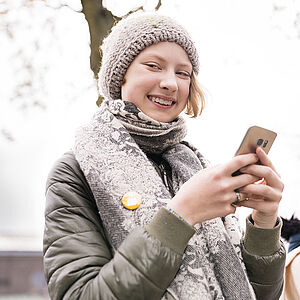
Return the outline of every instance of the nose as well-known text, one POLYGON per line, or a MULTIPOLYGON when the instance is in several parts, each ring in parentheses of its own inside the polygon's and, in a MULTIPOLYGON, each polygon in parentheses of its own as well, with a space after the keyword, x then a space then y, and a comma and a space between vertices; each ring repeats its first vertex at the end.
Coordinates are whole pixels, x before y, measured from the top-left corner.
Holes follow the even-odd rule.
POLYGON ((178 89, 178 87, 176 75, 174 72, 165 72, 162 76, 160 83, 160 88, 173 92, 177 91, 178 89))

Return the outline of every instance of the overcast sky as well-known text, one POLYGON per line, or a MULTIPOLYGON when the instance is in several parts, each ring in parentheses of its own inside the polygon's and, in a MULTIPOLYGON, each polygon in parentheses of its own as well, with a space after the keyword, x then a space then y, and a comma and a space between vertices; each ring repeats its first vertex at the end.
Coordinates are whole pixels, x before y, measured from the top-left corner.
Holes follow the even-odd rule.
MULTIPOLYGON (((208 99, 205 113, 198 120, 188 120, 189 133, 187 138, 214 164, 224 162, 232 157, 247 128, 252 125, 259 125, 276 131, 278 136, 271 151, 270 156, 285 182, 286 186, 280 212, 283 216, 290 216, 295 210, 300 215, 299 205, 300 185, 300 127, 299 116, 300 86, 299 82, 300 58, 300 21, 296 14, 300 12, 300 1, 216 0, 195 1, 164 0, 160 11, 175 18, 189 30, 199 49, 201 67, 198 79, 207 91, 208 99)), ((15 140, 10 142, 4 134, 0 135, 0 234, 17 234, 41 237, 43 228, 44 190, 47 175, 54 162, 64 152, 72 147, 75 129, 90 119, 96 108, 97 94, 89 66, 89 34, 84 15, 67 8, 57 10, 45 7, 43 3, 37 1, 30 9, 15 9, 8 19, 13 25, 14 39, 9 39, 3 29, 0 33, 1 52, 0 59, 0 130, 15 140), (20 100, 8 101, 15 98, 12 92, 15 83, 24 81, 28 75, 25 70, 19 71, 21 57, 32 58, 33 78, 36 86, 34 96, 29 94, 22 99, 23 103, 32 103, 33 98, 45 104, 45 109, 38 105, 25 110, 20 108, 20 100), (23 51, 20 57, 17 51, 20 47, 23 51), (34 48, 38 39, 39 51, 34 48), (54 21, 44 26, 47 19, 54 21), (30 51, 36 51, 33 58, 30 51)), ((145 3, 147 8, 152 9, 157 1, 107 1, 106 5, 119 17, 135 6, 145 3)), ((74 10, 81 10, 80 1, 69 1, 74 10)), ((242 210, 240 214, 245 215, 248 211, 242 210)), ((54 6, 56 1, 48 2, 54 6)), ((10 1, 15 4, 19 1, 10 1)))

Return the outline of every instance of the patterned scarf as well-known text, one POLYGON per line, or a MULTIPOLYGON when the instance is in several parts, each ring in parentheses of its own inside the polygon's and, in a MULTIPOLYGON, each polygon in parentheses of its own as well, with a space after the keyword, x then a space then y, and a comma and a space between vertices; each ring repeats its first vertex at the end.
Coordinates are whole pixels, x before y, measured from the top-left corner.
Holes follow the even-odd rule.
MULTIPOLYGON (((101 218, 108 234, 112 247, 116 250, 129 233, 138 226, 144 226, 150 222, 160 207, 166 206, 172 197, 152 164, 144 152, 160 154, 171 166, 173 187, 176 192, 185 181, 208 165, 203 156, 192 146, 183 140, 186 134, 186 128, 185 121, 180 117, 169 123, 161 123, 152 119, 139 110, 133 103, 120 100, 105 100, 95 115, 91 123, 80 128, 76 135, 74 151, 75 156, 81 167, 95 197, 101 218), (122 196, 129 191, 134 191, 140 194, 143 200, 141 206, 134 210, 126 210, 121 203, 122 196)), ((224 218, 218 218, 195 225, 196 232, 189 242, 184 254, 182 264, 167 291, 176 299, 188 300, 205 299, 256 299, 246 274, 244 265, 242 261, 240 244, 241 238, 237 220, 233 214, 224 218)))

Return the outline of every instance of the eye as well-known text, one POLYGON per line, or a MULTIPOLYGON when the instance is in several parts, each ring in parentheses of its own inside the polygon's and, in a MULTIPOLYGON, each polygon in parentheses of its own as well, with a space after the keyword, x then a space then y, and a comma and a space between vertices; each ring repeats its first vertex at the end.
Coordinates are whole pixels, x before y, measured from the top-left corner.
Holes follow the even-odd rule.
POLYGON ((188 78, 191 78, 191 76, 188 72, 182 71, 178 71, 180 72, 176 72, 177 75, 188 78))
POLYGON ((160 67, 157 65, 153 63, 146 63, 145 65, 152 69, 159 70, 160 70, 160 67))

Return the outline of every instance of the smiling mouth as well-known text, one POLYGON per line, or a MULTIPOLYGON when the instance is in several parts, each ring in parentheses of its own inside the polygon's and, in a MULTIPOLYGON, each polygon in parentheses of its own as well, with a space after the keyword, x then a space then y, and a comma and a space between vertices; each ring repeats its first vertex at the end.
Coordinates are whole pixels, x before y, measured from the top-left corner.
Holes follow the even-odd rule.
POLYGON ((147 96, 149 100, 150 100, 161 105, 166 106, 170 106, 175 103, 175 101, 166 99, 164 99, 157 97, 151 96, 147 96))

